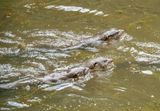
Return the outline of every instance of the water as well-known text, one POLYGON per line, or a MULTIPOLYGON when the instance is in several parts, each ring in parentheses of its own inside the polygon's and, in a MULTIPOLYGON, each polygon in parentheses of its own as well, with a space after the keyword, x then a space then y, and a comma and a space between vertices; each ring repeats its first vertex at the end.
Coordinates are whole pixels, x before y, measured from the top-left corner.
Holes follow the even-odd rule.
POLYGON ((0 5, 0 86, 4 86, 0 90, 0 110, 13 110, 20 111, 27 110, 31 111, 36 110, 47 111, 45 110, 58 111, 112 111, 159 111, 160 109, 160 56, 160 21, 159 23, 160 13, 159 0, 106 0, 82 1, 67 0, 63 1, 55 0, 54 1, 50 0, 43 1, 29 0, 24 1, 18 0, 13 1, 7 0, 1 0, 0 5), (98 72, 98 76, 92 78, 79 84, 61 84, 57 86, 53 84, 50 86, 46 85, 40 85, 34 78, 52 73, 56 70, 60 70, 64 68, 74 66, 85 62, 91 59, 100 56, 105 56, 113 58, 115 66, 116 66, 112 72, 108 72, 104 71, 98 72), (57 50, 72 46, 86 40, 88 38, 92 37, 99 32, 110 29, 111 28, 117 28, 122 29, 134 38, 132 40, 109 45, 89 50, 72 50, 68 52, 58 51, 57 50), (42 90, 48 88, 54 90, 42 90), (21 83, 21 85, 16 85, 17 83, 21 83))

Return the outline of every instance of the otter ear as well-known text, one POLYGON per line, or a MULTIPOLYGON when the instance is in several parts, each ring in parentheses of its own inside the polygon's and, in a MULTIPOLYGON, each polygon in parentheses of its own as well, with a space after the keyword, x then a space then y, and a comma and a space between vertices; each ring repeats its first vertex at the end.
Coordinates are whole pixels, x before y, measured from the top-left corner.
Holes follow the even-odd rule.
POLYGON ((94 63, 88 67, 91 69, 94 69, 97 63, 96 61, 95 63, 94 63))
POLYGON ((95 68, 98 63, 99 62, 95 62, 93 65, 93 68, 95 68))

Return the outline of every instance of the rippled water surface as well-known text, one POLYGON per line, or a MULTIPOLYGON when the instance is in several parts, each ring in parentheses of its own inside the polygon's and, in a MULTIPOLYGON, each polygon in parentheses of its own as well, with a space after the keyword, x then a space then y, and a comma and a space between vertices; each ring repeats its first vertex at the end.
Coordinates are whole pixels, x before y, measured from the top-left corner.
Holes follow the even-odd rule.
POLYGON ((160 20, 160 0, 44 0, 1 0, 0 3, 0 110, 31 111, 35 110, 42 111, 125 111, 160 111, 160 20), (57 70, 61 70, 66 68, 83 64, 92 59, 100 56, 105 57, 109 57, 113 59, 115 67, 111 72, 105 71, 97 72, 97 76, 79 83, 46 84, 41 84, 35 78, 50 74, 57 70), (85 49, 64 50, 82 43, 88 38, 92 38, 100 32, 111 29, 112 28, 116 28, 126 30, 124 31, 134 39, 127 41, 122 41, 107 45, 95 47, 89 47, 85 49))

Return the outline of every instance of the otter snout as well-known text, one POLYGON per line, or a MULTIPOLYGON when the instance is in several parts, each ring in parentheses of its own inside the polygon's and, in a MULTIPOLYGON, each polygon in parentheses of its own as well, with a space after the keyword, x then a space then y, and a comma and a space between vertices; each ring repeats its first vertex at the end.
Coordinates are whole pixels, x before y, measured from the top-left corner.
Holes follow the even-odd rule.
POLYGON ((103 32, 100 36, 101 36, 100 39, 100 40, 105 41, 112 40, 116 40, 120 39, 120 38, 124 32, 125 31, 121 29, 117 29, 113 28, 108 31, 103 32))

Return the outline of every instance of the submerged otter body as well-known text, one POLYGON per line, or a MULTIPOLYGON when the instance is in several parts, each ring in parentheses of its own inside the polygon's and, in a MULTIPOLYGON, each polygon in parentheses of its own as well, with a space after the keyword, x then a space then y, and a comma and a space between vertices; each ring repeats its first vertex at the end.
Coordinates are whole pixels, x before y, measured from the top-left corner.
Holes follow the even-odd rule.
POLYGON ((94 71, 99 70, 108 70, 112 68, 113 68, 114 64, 113 66, 113 62, 111 58, 101 57, 99 57, 90 61, 89 62, 89 63, 84 65, 70 68, 68 70, 59 72, 55 72, 42 78, 39 78, 39 80, 43 81, 45 83, 50 83, 54 82, 58 83, 64 81, 68 81, 77 80, 82 77, 82 78, 86 76, 87 75, 91 75, 91 77, 94 73, 94 71))

